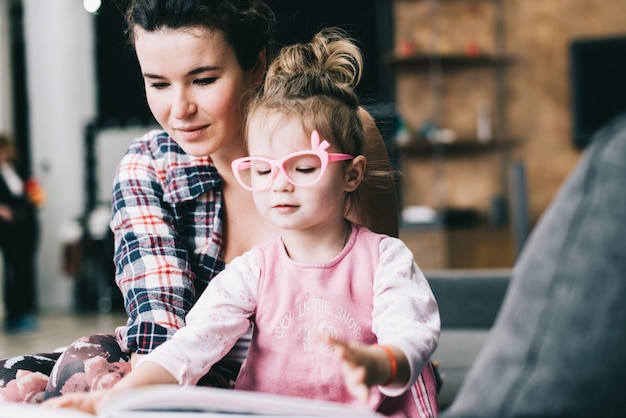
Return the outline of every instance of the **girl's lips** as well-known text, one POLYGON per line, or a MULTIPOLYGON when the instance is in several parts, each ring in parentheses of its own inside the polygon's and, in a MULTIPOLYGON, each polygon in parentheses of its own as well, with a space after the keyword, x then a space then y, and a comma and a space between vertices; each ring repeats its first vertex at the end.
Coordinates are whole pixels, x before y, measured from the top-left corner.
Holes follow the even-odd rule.
POLYGON ((278 204, 271 207, 281 213, 287 213, 295 211, 298 207, 295 205, 282 204, 278 204))

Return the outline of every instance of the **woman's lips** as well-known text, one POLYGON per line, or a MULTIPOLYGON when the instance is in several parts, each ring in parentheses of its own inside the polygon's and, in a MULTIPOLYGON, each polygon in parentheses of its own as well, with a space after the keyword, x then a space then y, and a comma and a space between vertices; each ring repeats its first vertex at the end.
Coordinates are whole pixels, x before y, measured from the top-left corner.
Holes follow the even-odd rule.
POLYGON ((209 125, 202 125, 204 126, 191 127, 175 128, 182 138, 187 141, 192 141, 196 140, 201 137, 202 137, 209 125))

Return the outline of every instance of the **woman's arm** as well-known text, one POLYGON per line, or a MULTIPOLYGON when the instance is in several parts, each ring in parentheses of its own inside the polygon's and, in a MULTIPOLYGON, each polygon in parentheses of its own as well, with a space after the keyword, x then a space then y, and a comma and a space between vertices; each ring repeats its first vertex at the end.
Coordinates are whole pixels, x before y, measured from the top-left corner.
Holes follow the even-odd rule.
MULTIPOLYGON (((394 237, 398 237, 398 210, 395 179, 391 175, 386 184, 369 184, 365 181, 360 184, 360 201, 351 213, 349 217, 352 222, 366 226, 374 232, 386 234, 394 237)), ((380 133, 373 118, 365 109, 361 108, 359 112, 363 125, 365 136, 365 148, 364 153, 369 166, 379 170, 392 172, 391 166, 387 150, 380 133)))
POLYGON ((168 158, 157 154, 156 141, 149 134, 140 140, 135 141, 121 161, 116 173, 113 194, 113 217, 111 225, 115 238, 115 250, 116 282, 123 296, 129 319, 128 323, 116 330, 118 339, 123 350, 133 353, 148 353, 172 336, 176 330, 184 325, 184 318, 195 301, 194 276, 189 259, 189 254, 175 220, 172 208, 165 201, 165 180, 168 158))

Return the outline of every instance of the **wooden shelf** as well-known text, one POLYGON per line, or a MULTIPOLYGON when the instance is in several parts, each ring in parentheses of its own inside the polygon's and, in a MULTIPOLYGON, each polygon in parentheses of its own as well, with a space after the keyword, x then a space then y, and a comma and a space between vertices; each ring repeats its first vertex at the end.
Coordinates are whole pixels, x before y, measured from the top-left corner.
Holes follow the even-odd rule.
POLYGON ((418 139, 414 139, 407 143, 403 144, 394 144, 394 149, 400 153, 412 156, 421 156, 426 157, 432 155, 433 152, 438 149, 442 150, 446 156, 463 155, 510 149, 514 148, 519 143, 519 139, 511 137, 504 137, 500 138, 493 138, 490 142, 483 143, 474 138, 470 138, 458 139, 453 142, 447 143, 433 143, 426 140, 418 139))
POLYGON ((475 226, 477 227, 448 229, 444 227, 423 228, 403 227, 399 230, 399 235, 413 253, 419 255, 418 265, 424 270, 470 269, 474 270, 485 269, 511 269, 515 262, 515 255, 513 246, 512 231, 510 227, 497 228, 486 226, 475 226))
POLYGON ((390 65, 396 69, 405 68, 421 70, 427 70, 433 65, 440 65, 442 70, 450 70, 477 67, 488 67, 505 66, 513 64, 515 60, 512 56, 504 55, 489 55, 483 54, 475 56, 470 56, 461 53, 457 54, 417 54, 409 56, 390 55, 389 60, 390 65))
MULTIPOLYGON (((443 3, 449 2, 450 3, 455 2, 468 1, 472 2, 472 1, 476 2, 487 1, 493 1, 491 0, 438 0, 443 3)), ((428 0, 410 0, 415 2, 426 1, 430 1, 428 0)))

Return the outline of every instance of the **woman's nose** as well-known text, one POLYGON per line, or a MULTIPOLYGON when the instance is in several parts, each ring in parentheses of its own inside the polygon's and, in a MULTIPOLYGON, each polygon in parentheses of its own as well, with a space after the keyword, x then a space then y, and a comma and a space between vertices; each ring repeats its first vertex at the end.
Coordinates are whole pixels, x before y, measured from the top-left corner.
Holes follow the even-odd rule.
POLYGON ((197 111, 197 107, 194 100, 192 95, 185 89, 181 89, 176 92, 172 106, 172 112, 173 116, 177 119, 183 119, 197 111))

